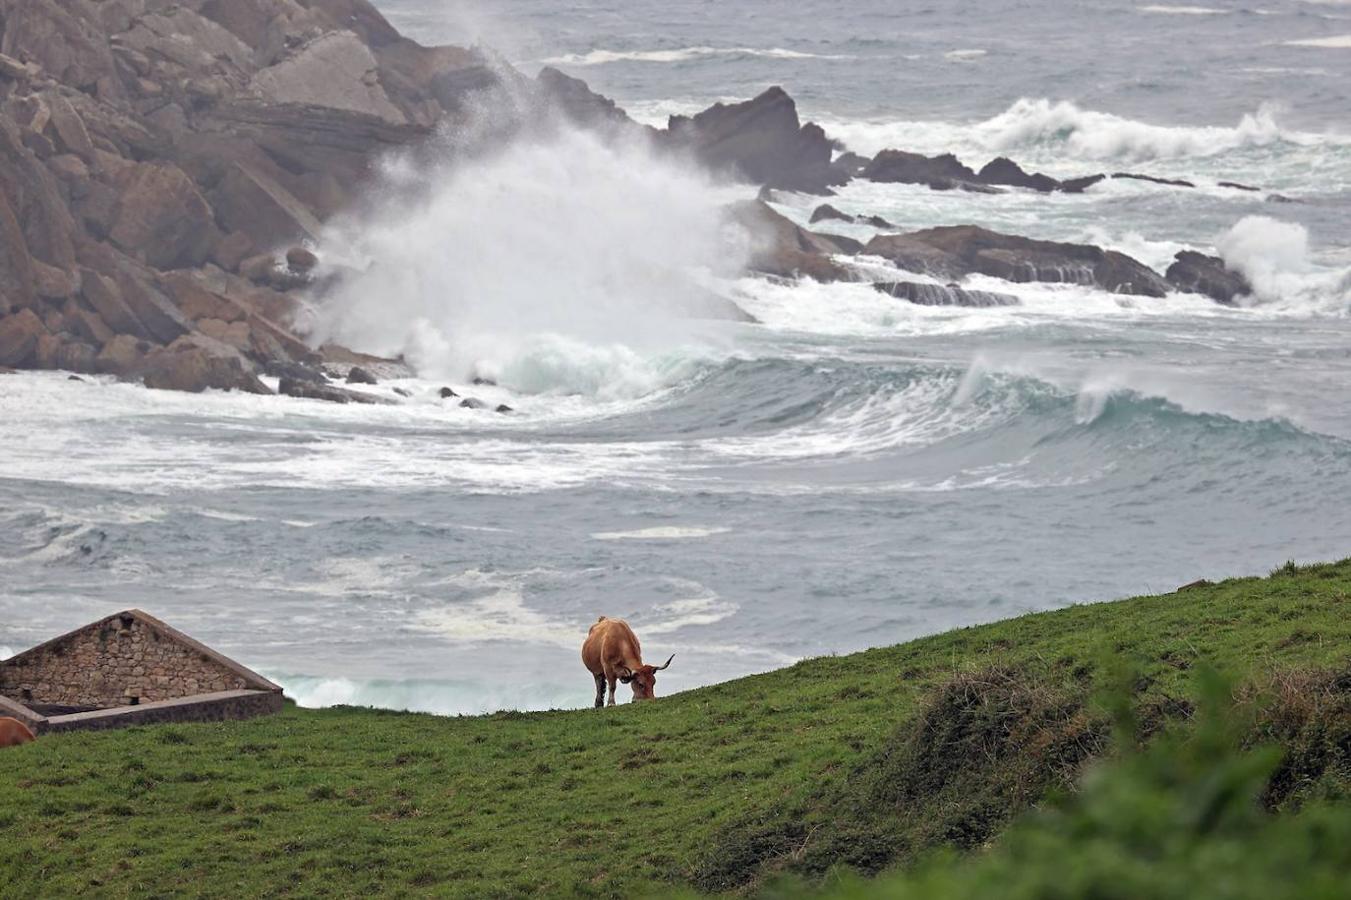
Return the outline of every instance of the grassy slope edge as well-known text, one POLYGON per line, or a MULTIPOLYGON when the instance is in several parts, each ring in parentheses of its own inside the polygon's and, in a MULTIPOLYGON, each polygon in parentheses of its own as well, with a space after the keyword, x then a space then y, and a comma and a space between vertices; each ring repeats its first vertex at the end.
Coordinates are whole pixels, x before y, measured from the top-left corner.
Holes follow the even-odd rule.
MULTIPOLYGON (((897 732, 934 688, 965 672, 1006 666, 1055 678, 1084 679, 1105 651, 1133 661, 1157 698, 1185 698, 1192 689, 1187 671, 1202 660, 1241 677, 1282 668, 1344 666, 1351 655, 1351 559, 1340 563, 1279 570, 1268 579, 1237 579, 1175 593, 1037 614, 847 656, 808 660, 789 668, 640 705, 612 709, 452 718, 349 709, 287 712, 261 721, 55 736, 0 756, 0 879, 51 896, 192 893, 218 896, 433 893, 479 897, 539 893, 616 896, 687 879, 703 864, 712 838, 748 818, 804 803, 848 779, 853 768, 897 732)), ((578 667, 578 704, 589 700, 589 680, 578 667)))

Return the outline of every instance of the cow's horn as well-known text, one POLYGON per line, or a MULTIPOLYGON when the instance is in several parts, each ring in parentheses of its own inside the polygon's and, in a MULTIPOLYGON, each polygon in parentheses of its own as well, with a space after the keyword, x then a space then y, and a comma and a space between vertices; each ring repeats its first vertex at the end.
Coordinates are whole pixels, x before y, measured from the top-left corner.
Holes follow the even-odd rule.
POLYGON ((664 670, 669 667, 673 659, 675 654, 673 653, 663 666, 656 667, 656 671, 664 670))

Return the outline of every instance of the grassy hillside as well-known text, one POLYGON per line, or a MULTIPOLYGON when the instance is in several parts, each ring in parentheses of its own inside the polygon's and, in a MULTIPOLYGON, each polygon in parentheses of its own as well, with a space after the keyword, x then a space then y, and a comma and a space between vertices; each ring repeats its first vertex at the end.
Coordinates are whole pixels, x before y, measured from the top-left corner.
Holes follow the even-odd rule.
MULTIPOLYGON (((1272 671, 1344 669, 1351 655, 1351 560, 1121 602, 1068 608, 848 656, 808 660, 790 668, 641 705, 454 719, 351 709, 301 711, 249 722, 54 736, 0 756, 0 883, 30 887, 42 895, 306 895, 435 894, 482 897, 540 893, 622 896, 677 883, 717 890, 754 884, 783 868, 823 869, 858 842, 849 821, 871 808, 883 837, 861 863, 866 870, 920 857, 938 844, 979 845, 1043 788, 1053 788, 1105 743, 1100 718, 1084 700, 1108 655, 1133 665, 1142 732, 1189 712, 1196 664, 1204 661, 1241 678, 1267 679, 1272 671), (944 709, 957 709, 956 723, 1000 723, 1007 708, 1022 717, 996 735, 1001 759, 961 761, 949 772, 915 771, 916 761, 945 759, 972 736, 943 725, 944 709), (905 818, 914 804, 928 803, 956 833, 905 818), (1021 788, 1027 749, 1050 763, 1031 772, 1036 789, 1021 788), (878 779, 879 765, 897 770, 899 780, 878 779)), ((1310 737, 1302 720, 1287 728, 1276 718, 1267 727, 1302 736, 1308 772, 1287 765, 1284 797, 1339 791, 1345 759, 1328 758, 1328 735, 1310 737)), ((587 677, 578 668, 578 705, 590 701, 587 677)), ((1334 684, 1319 675, 1284 683, 1334 684)))

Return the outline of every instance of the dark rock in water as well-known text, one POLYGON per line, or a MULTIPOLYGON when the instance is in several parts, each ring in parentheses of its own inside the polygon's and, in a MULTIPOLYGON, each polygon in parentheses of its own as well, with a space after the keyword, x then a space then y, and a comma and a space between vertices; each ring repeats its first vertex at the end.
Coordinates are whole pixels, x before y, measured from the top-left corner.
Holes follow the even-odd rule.
POLYGON ((1178 290, 1205 295, 1224 305, 1234 305, 1236 298, 1252 294, 1252 287, 1244 276, 1227 268, 1222 259, 1191 251, 1182 251, 1175 255, 1175 260, 1166 273, 1166 280, 1178 290))
POLYGON ((1060 181, 1040 173, 1030 174, 1025 171, 1016 163, 1005 157, 999 157, 986 164, 976 176, 985 184, 1021 187, 1041 192, 1051 192, 1060 188, 1060 181))
POLYGON ((1189 181, 1177 179, 1169 179, 1139 174, 1118 172, 1110 176, 1115 179, 1137 180, 1167 186, 1190 188, 1194 188, 1195 184, 1189 181))
POLYGON ((855 222, 869 225, 876 228, 892 228, 896 226, 880 216, 872 215, 864 217, 856 217, 855 222))
POLYGON ((348 372, 346 379, 347 384, 355 384, 374 385, 378 384, 377 379, 367 370, 357 366, 353 366, 348 372))
POLYGON ((1234 182, 1226 181, 1217 182, 1219 187, 1234 189, 1247 192, 1260 192, 1260 188, 1234 182))
POLYGON ((668 145, 688 150, 714 170, 729 170, 755 183, 775 188, 821 194, 831 193, 830 188, 848 181, 831 167, 832 144, 818 125, 800 123, 795 103, 783 89, 775 86, 746 102, 728 105, 718 104, 692 117, 672 116, 664 139, 668 145))
POLYGON ((757 192, 757 200, 764 203, 776 202, 777 195, 774 189, 767 186, 761 186, 757 192))
POLYGON ((318 265, 318 257, 311 251, 302 247, 291 247, 286 254, 286 261, 289 269, 293 272, 303 274, 310 272, 318 265))
POLYGON ((86 380, 77 375, 71 375, 67 377, 67 381, 71 381, 75 382, 84 383, 86 380))
POLYGON ((459 405, 462 408, 478 410, 487 408, 487 404, 476 398, 468 397, 463 399, 459 405))
POLYGON ((497 382, 493 379, 480 376, 474 376, 471 381, 472 384, 476 386, 496 386, 497 382))
POLYGON ((923 184, 935 190, 951 190, 958 189, 984 193, 998 193, 997 189, 982 185, 977 174, 951 154, 944 154, 934 157, 898 150, 883 150, 863 169, 862 177, 877 182, 923 184))
POLYGON ((854 221, 854 217, 844 213, 829 204, 822 204, 815 209, 809 219, 809 222, 813 224, 820 221, 833 220, 845 221, 851 223, 854 221))
POLYGON ((889 296, 923 306, 951 306, 984 308, 989 307, 1019 306, 1022 302, 1016 296, 999 293, 964 289, 954 284, 945 285, 911 282, 874 283, 874 289, 889 296))
POLYGON ((370 396, 329 385, 287 378, 283 378, 279 385, 279 393, 288 396, 305 399, 313 399, 342 404, 355 403, 373 405, 390 405, 392 401, 370 396))
POLYGON ((407 398, 412 398, 412 392, 402 388, 394 387, 393 392, 398 395, 407 398))
POLYGON ((305 364, 274 359, 267 362, 262 366, 263 374, 273 377, 290 379, 319 384, 327 384, 328 379, 321 371, 305 364))
POLYGON ((751 240, 749 266, 751 271, 783 278, 809 277, 822 282, 844 280, 852 277, 846 269, 832 259, 832 255, 849 253, 845 239, 813 232, 802 228, 761 201, 744 201, 731 205, 727 211, 730 220, 746 229, 751 240))
POLYGON ((868 242, 863 252, 888 259, 905 269, 951 280, 976 272, 1015 282, 1071 283, 1097 287, 1117 293, 1163 297, 1170 287, 1157 273, 1126 255, 1094 246, 1043 241, 998 233, 974 225, 942 227, 901 235, 881 235, 868 242))
POLYGON ((1089 188, 1105 180, 1107 176, 1103 174, 1095 174, 1060 181, 1059 191, 1066 193, 1082 193, 1089 188))
POLYGON ((495 408, 495 412, 502 414, 514 412, 513 408, 505 404, 500 404, 495 408))
POLYGON ((842 152, 831 164, 832 169, 847 180, 860 176, 872 160, 853 152, 842 152))
POLYGON ((1271 194, 1266 197, 1266 202, 1282 204, 1296 204, 1306 202, 1297 198, 1293 198, 1280 194, 1271 194))
POLYGON ((440 398, 445 399, 458 397, 459 395, 449 387, 442 387, 439 391, 440 398))

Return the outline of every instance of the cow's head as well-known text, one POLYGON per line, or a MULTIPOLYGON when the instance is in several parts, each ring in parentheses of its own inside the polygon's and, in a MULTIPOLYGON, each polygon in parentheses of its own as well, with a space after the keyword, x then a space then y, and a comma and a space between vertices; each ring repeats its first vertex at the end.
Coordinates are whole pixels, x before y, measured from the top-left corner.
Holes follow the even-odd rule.
POLYGON ((636 670, 631 670, 626 667, 620 667, 619 671, 620 681, 631 685, 635 700, 644 700, 655 699, 655 673, 667 669, 674 657, 673 653, 663 666, 645 665, 636 670))

